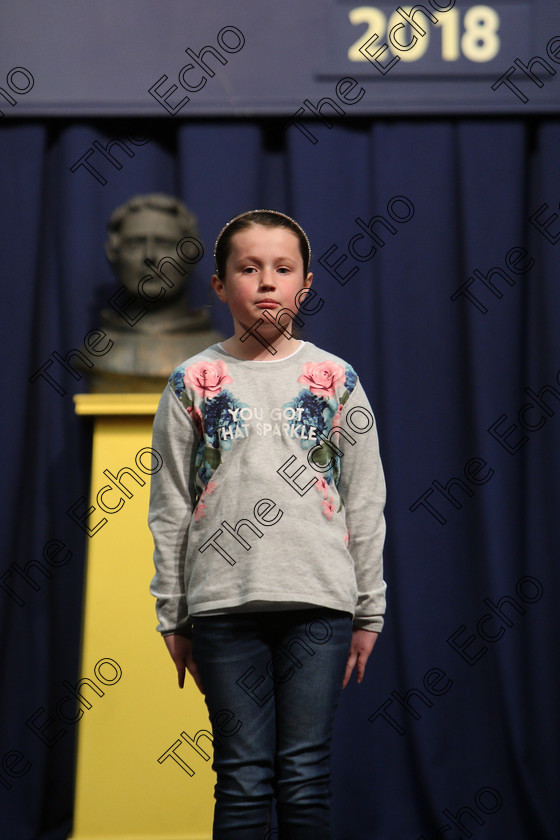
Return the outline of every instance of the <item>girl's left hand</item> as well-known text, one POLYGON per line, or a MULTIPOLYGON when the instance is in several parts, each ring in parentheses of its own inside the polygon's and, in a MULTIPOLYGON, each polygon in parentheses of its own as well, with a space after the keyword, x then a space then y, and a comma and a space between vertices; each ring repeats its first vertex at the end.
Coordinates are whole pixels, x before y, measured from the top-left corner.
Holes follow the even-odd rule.
POLYGON ((373 649, 379 633, 361 629, 356 629, 353 632, 349 656, 342 688, 344 689, 350 679, 355 666, 357 670, 357 684, 362 682, 367 661, 373 649))

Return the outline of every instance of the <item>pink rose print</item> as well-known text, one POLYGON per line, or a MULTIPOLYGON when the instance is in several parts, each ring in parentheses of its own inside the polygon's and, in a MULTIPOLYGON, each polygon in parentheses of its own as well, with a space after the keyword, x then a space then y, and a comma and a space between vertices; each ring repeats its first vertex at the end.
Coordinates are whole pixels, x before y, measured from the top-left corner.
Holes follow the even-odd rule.
POLYGON ((333 503, 333 499, 329 497, 328 499, 322 502, 323 514, 330 521, 332 517, 335 512, 335 508, 333 503))
POLYGON ((348 547, 350 536, 348 530, 345 535, 344 540, 346 547, 348 547))
POLYGON ((201 397, 210 399, 218 395, 221 391, 224 385, 232 383, 233 379, 228 375, 226 363, 219 359, 217 362, 212 362, 200 361, 188 367, 184 376, 184 380, 185 387, 193 387, 201 397))
POLYGON ((328 485, 324 478, 319 478, 314 486, 317 491, 322 493, 324 499, 327 499, 329 491, 328 485))
POLYGON ((203 426, 203 420, 202 415, 199 409, 195 406, 188 406, 187 411, 194 423, 201 437, 202 437, 204 433, 203 426))
POLYGON ((201 497, 194 512, 194 517, 196 522, 198 522, 205 516, 206 506, 202 501, 202 497, 201 497))
POLYGON ((335 428, 340 426, 340 417, 343 406, 342 404, 339 404, 336 412, 332 419, 331 428, 335 428))
MULTIPOLYGON (((206 495, 211 495, 217 486, 216 482, 209 481, 208 483, 202 492, 199 499, 197 510, 201 507, 201 503, 203 503, 206 495)), ((200 514, 201 518, 205 515, 203 510, 200 514)), ((202 504, 202 508, 205 510, 207 505, 202 504)), ((195 520, 198 521, 198 519, 195 512, 195 520)))
POLYGON ((334 396, 335 388, 345 382, 345 370, 343 366, 331 361, 325 361, 316 363, 310 362, 303 365, 303 372, 297 381, 303 384, 314 394, 328 399, 334 396))

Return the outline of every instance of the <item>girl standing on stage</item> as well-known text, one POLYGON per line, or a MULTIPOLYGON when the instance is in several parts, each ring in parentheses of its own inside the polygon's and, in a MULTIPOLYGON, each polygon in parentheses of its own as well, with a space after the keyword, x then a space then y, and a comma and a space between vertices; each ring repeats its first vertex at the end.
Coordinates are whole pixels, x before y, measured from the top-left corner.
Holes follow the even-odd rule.
POLYGON ((270 823, 272 796, 276 798, 280 837, 289 840, 330 840, 334 837, 331 815, 330 758, 333 721, 341 692, 356 666, 358 683, 383 624, 386 586, 382 574, 385 486, 373 413, 356 373, 345 361, 293 335, 293 322, 323 306, 312 302, 309 241, 300 225, 280 212, 259 210, 241 214, 226 225, 216 240, 213 287, 219 299, 228 304, 233 318, 234 335, 183 362, 172 374, 156 413, 152 445, 163 457, 163 467, 151 477, 149 525, 154 536, 156 573, 150 590, 157 599, 158 626, 177 669, 180 688, 187 669, 205 697, 213 728, 216 786, 213 840, 263 840, 270 823))

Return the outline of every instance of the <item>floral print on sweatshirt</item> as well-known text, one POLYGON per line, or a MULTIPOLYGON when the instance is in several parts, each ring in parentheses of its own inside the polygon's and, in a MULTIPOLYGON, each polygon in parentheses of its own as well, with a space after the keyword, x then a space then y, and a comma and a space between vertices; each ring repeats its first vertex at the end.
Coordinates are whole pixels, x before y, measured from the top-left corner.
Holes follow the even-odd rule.
MULTIPOLYGON (((322 466, 322 477, 315 483, 314 488, 322 497, 321 503, 323 515, 330 521, 334 513, 341 510, 342 504, 335 510, 334 499, 330 494, 330 484, 337 486, 340 476, 340 457, 325 438, 329 438, 330 430, 339 426, 341 413, 357 382, 357 374, 350 365, 343 366, 331 360, 320 362, 308 362, 303 365, 302 372, 297 381, 305 386, 291 402, 285 404, 284 408, 302 409, 298 415, 304 425, 315 427, 317 440, 300 440, 303 449, 319 446, 312 457, 314 463, 318 468, 322 466)), ((332 445, 337 446, 339 435, 335 432, 332 437, 332 445)))
MULTIPOLYGON (((226 386, 234 383, 224 360, 211 361, 201 360, 187 367, 181 366, 174 371, 169 380, 176 395, 187 411, 200 437, 200 441, 195 458, 195 483, 197 490, 197 505, 194 515, 196 523, 205 516, 208 500, 217 484, 210 480, 222 461, 222 450, 229 450, 237 439, 246 435, 244 422, 239 419, 241 409, 250 408, 234 396, 226 386)), ((308 430, 308 435, 299 437, 302 450, 314 448, 313 461, 320 476, 313 487, 320 496, 321 511, 328 521, 342 509, 342 501, 337 510, 331 490, 332 485, 338 486, 340 475, 340 456, 336 452, 339 436, 335 431, 328 442, 331 430, 339 427, 341 413, 357 382, 357 374, 350 365, 341 365, 332 359, 319 362, 305 362, 296 383, 303 386, 293 399, 283 405, 281 409, 291 409, 292 426, 299 424, 308 430)))
POLYGON ((239 423, 232 423, 232 417, 237 416, 240 409, 246 407, 244 403, 238 400, 224 386, 233 383, 225 362, 219 360, 215 362, 203 361, 197 362, 187 368, 180 366, 172 374, 169 381, 176 395, 190 416, 201 438, 195 458, 195 481, 198 492, 195 520, 197 521, 205 515, 206 505, 204 501, 206 494, 210 495, 217 484, 210 479, 222 461, 221 450, 229 450, 235 438, 223 439, 219 434, 219 429, 225 426, 237 428, 239 423), (195 405, 189 390, 193 390, 201 399, 200 406, 195 405))

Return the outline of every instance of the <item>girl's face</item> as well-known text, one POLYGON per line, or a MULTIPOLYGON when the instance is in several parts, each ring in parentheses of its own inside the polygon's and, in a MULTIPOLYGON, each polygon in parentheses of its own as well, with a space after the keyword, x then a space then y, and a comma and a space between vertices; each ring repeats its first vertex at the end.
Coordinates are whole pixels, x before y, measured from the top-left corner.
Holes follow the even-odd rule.
MULTIPOLYGON (((226 276, 223 281, 214 274, 212 284, 220 300, 227 303, 233 316, 235 332, 246 332, 260 318, 265 322, 259 326, 259 332, 275 340, 281 332, 262 315, 266 309, 274 319, 281 309, 288 308, 296 315, 298 306, 295 298, 299 290, 310 287, 312 280, 311 272, 304 278, 304 268, 297 235, 286 227, 273 227, 254 224, 240 231, 233 236, 230 243, 230 252, 226 265, 226 276)), ((291 320, 286 312, 280 319, 282 325, 291 332, 291 320)))

